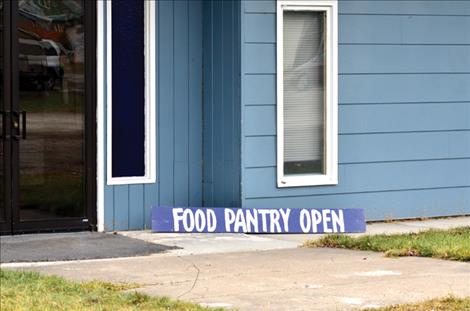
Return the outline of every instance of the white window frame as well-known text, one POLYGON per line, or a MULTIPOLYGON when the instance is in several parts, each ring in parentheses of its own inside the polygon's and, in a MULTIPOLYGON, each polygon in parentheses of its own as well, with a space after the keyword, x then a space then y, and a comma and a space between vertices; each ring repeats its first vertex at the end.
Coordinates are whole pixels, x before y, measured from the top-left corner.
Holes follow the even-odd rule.
POLYGON ((330 185, 336 185, 338 182, 338 126, 337 81, 338 71, 337 67, 338 43, 338 9, 336 0, 325 0, 321 1, 311 0, 302 0, 298 1, 284 0, 278 0, 277 3, 277 187, 288 187, 330 185), (326 12, 327 17, 326 38, 326 76, 325 81, 326 86, 325 93, 326 97, 325 114, 325 159, 325 174, 299 174, 285 175, 284 170, 284 88, 283 74, 284 70, 283 65, 283 16, 284 11, 319 11, 326 12))
POLYGON ((155 44, 156 32, 156 1, 144 1, 144 13, 145 17, 144 26, 145 32, 144 43, 145 65, 145 144, 144 148, 145 162, 145 176, 119 177, 113 177, 112 172, 112 67, 112 1, 108 1, 106 7, 107 29, 106 33, 107 39, 106 43, 107 47, 106 59, 107 73, 106 71, 107 101, 107 184, 112 185, 135 184, 156 183, 156 87, 156 48, 155 44))

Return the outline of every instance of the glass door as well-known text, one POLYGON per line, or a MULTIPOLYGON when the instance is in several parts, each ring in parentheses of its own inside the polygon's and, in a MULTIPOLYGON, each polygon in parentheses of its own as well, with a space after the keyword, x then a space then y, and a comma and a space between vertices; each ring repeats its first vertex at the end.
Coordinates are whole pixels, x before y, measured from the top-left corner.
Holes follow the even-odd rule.
POLYGON ((11 137, 5 139, 5 144, 9 144, 11 157, 8 161, 3 161, 11 171, 10 177, 3 178, 10 187, 3 187, 11 196, 9 208, 8 202, 4 202, 3 210, 11 209, 12 231, 73 230, 88 229, 93 222, 93 217, 89 215, 93 204, 88 191, 95 191, 87 185, 94 180, 93 171, 93 120, 88 114, 94 115, 94 48, 94 5, 93 1, 73 0, 25 0, 10 2, 10 34, 11 38, 10 51, 10 100, 5 104, 10 106, 5 126, 10 127, 11 137))

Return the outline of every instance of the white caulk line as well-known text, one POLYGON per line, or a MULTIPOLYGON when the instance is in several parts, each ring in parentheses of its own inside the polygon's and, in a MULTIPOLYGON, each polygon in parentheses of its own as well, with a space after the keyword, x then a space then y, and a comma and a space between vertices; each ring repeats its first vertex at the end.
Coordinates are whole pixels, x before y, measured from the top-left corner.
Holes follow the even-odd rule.
POLYGON ((401 274, 403 273, 394 271, 386 270, 379 270, 375 271, 359 272, 355 272, 354 275, 358 276, 375 277, 388 276, 403 275, 401 274))

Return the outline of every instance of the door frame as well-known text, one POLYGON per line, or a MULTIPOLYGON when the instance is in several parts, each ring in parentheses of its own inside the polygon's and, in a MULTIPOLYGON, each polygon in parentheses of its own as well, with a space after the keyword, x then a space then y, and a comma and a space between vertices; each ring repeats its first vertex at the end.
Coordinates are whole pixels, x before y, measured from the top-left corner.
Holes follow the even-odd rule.
POLYGON ((7 112, 4 125, 5 135, 8 139, 4 139, 4 148, 6 156, 4 163, 5 175, 5 193, 6 223, 0 223, 0 233, 10 234, 32 232, 74 231, 83 230, 96 230, 97 217, 96 212, 96 170, 96 104, 97 100, 96 57, 97 46, 96 41, 96 23, 96 5, 95 1, 82 0, 84 4, 85 48, 85 130, 85 182, 84 189, 85 193, 86 217, 87 221, 82 217, 66 219, 36 220, 20 222, 19 213, 19 143, 11 140, 12 128, 11 111, 19 111, 19 75, 18 58, 14 56, 18 54, 18 39, 17 28, 19 15, 18 2, 14 1, 4 1, 3 19, 4 39, 4 56, 3 60, 4 76, 3 80, 4 94, 4 108, 7 112))
POLYGON ((5 221, 0 223, 0 234, 4 233, 8 234, 12 233, 12 221, 11 188, 11 144, 10 140, 11 132, 11 122, 10 118, 11 102, 11 71, 11 39, 11 1, 3 1, 3 9, 1 12, 1 16, 3 41, 2 49, 3 57, 1 65, 3 69, 3 95, 3 105, 0 109, 3 109, 2 121, 3 145, 3 184, 2 182, 3 188, 4 198, 0 198, 3 202, 5 210, 5 221))

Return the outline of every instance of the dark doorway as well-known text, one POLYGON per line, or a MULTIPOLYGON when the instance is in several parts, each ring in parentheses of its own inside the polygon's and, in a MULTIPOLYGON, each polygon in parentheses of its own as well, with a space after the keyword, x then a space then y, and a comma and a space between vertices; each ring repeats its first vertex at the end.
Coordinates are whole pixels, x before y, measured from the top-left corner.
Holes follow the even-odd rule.
POLYGON ((94 229, 96 216, 95 185, 95 80, 95 44, 95 2, 82 0, 25 0, 21 1, 1 1, 0 56, 1 75, 0 92, 1 129, 0 152, 0 232, 5 233, 76 230, 94 229))

